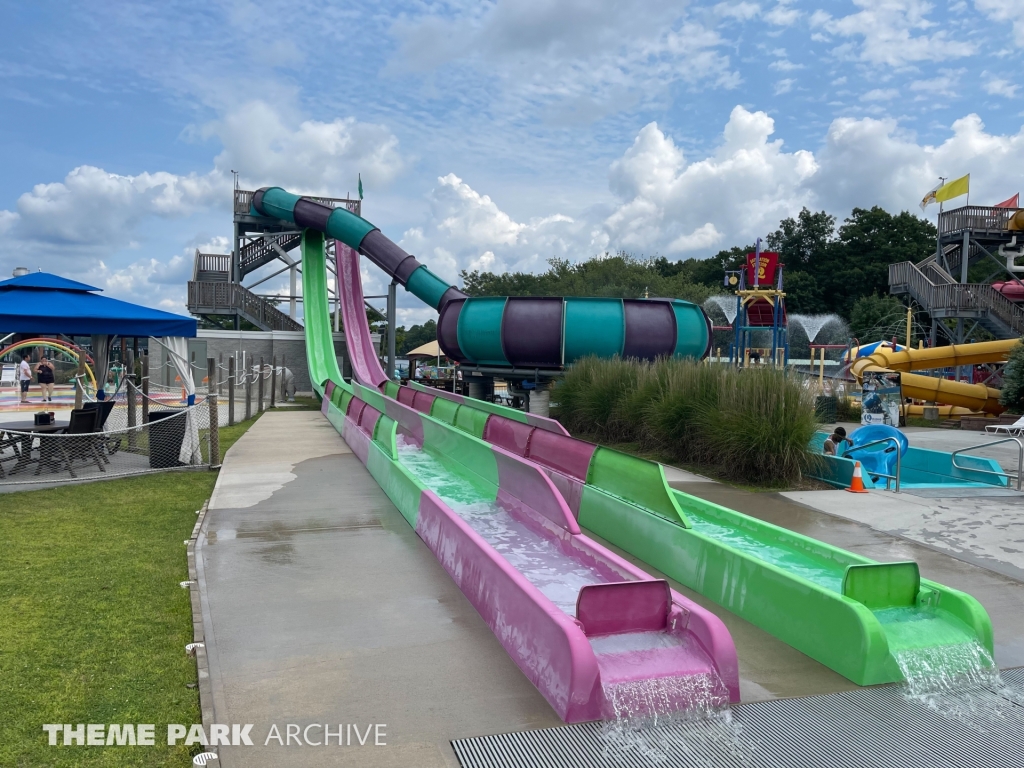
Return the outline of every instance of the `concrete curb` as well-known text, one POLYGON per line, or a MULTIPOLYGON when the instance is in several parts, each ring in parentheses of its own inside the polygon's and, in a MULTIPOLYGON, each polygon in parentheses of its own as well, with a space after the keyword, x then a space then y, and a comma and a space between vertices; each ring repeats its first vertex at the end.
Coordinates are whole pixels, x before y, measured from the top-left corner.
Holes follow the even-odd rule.
MULTIPOLYGON (((196 561, 196 553, 197 543, 208 511, 209 499, 202 506, 190 537, 186 544, 186 550, 189 580, 193 582, 190 588, 190 592, 193 626, 193 642, 204 644, 196 652, 197 679, 202 723, 206 733, 210 733, 211 725, 215 722, 209 660, 205 644, 205 632, 202 608, 201 583, 196 561)), ((204 747, 204 751, 216 751, 216 747, 204 747)))

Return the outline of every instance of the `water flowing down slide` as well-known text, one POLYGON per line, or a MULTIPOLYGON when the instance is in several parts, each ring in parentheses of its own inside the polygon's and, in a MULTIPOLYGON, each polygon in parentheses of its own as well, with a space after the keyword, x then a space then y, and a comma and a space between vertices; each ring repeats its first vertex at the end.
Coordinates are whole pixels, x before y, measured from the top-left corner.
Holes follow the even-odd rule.
MULTIPOLYGON (((901 680, 918 655, 939 646, 967 644, 990 658, 993 632, 985 610, 969 595, 920 578, 916 562, 878 563, 669 488, 662 466, 570 437, 555 420, 537 418, 500 406, 418 386, 400 387, 386 378, 372 354, 354 365, 357 382, 344 386, 334 369, 324 372, 325 412, 353 446, 366 446, 367 465, 392 499, 403 499, 403 494, 369 449, 378 444, 409 473, 471 519, 487 500, 473 496, 468 486, 446 485, 444 470, 472 480, 482 477, 455 447, 467 438, 477 451, 486 444, 503 463, 514 457, 547 478, 563 513, 545 517, 565 524, 563 530, 574 536, 581 524, 861 685, 901 680)), ((350 347, 365 348, 370 332, 358 298, 362 295, 356 253, 338 248, 338 272, 350 347)), ((307 335, 314 344, 318 326, 331 353, 325 288, 318 307, 307 298, 307 335)), ((495 531, 476 519, 485 537, 495 531)), ((551 595, 566 611, 570 603, 551 595)), ((429 525, 420 534, 430 541, 429 525)), ((395 502, 404 512, 411 504, 395 502)))
POLYGON ((910 373, 910 371, 946 368, 967 365, 1005 362, 1018 339, 1004 340, 918 349, 905 348, 897 350, 879 345, 870 354, 855 358, 850 371, 859 382, 867 371, 900 371, 903 396, 994 414, 1002 413, 1006 408, 999 403, 1000 390, 983 385, 952 381, 947 379, 910 373))
POLYGON ((389 397, 376 388, 383 374, 370 347, 354 255, 338 248, 339 275, 353 290, 344 292, 342 307, 356 382, 343 381, 332 349, 323 233, 306 229, 302 241, 303 291, 310 376, 323 398, 324 413, 459 586, 515 662, 565 721, 572 722, 702 707, 715 709, 739 698, 738 666, 731 636, 718 618, 582 534, 563 496, 542 469, 518 455, 483 441, 478 434, 488 414, 468 410, 458 419, 455 405, 443 419, 407 388, 402 399, 389 397))

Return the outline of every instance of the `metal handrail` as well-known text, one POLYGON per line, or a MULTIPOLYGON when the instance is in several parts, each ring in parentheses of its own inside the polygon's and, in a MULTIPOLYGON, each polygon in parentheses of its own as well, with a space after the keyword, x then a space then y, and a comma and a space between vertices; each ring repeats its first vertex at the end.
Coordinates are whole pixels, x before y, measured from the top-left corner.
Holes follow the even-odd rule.
MULTIPOLYGON (((906 285, 910 294, 927 312, 933 309, 964 310, 978 310, 990 312, 1017 333, 1024 333, 1024 310, 988 284, 967 283, 937 284, 928 277, 919 266, 909 261, 889 265, 889 285, 906 285)), ((925 265, 938 269, 937 265, 925 265)))
POLYGON ((874 445, 891 442, 893 443, 896 449, 896 475, 889 475, 879 472, 870 473, 887 479, 886 490, 889 490, 889 481, 894 479, 895 483, 894 493, 900 493, 901 459, 900 443, 895 437, 886 437, 857 446, 851 448, 843 453, 843 457, 848 457, 854 451, 861 450, 874 445))
POLYGON ((975 450, 1013 441, 1018 447, 1018 467, 1016 477, 1016 490, 1022 491, 1022 475, 1024 475, 1024 445, 1020 439, 1015 437, 1009 437, 998 440, 957 450, 951 453, 953 467, 958 469, 986 474, 990 474, 1007 477, 1008 480, 1014 477, 1010 472, 1001 471, 987 470, 961 466, 956 463, 956 455, 969 451, 975 450))

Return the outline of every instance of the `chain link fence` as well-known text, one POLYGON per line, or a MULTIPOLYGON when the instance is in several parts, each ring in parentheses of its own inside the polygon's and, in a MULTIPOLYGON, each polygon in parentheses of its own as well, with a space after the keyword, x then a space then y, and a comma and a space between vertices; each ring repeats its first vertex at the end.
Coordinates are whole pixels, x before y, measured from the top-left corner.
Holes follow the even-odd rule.
POLYGON ((216 395, 198 398, 192 407, 175 402, 173 398, 147 397, 130 383, 113 398, 102 403, 89 403, 82 410, 72 411, 69 423, 30 426, 24 425, 0 426, 0 485, 30 485, 138 475, 159 471, 209 468, 220 463, 218 399, 216 395))

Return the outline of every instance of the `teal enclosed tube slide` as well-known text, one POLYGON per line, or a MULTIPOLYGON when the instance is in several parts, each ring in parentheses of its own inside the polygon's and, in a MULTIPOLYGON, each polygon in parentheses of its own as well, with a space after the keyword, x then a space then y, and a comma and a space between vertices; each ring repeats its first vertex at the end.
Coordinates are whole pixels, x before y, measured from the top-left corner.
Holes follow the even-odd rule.
POLYGON ((647 359, 665 356, 702 358, 710 352, 711 323, 699 305, 676 299, 630 299, 562 297, 469 297, 437 276, 380 232, 373 224, 343 208, 336 209, 275 187, 259 189, 252 198, 252 214, 275 218, 322 233, 358 251, 400 283, 408 291, 439 312, 438 339, 444 354, 461 364, 490 367, 558 369, 585 355, 647 359))

